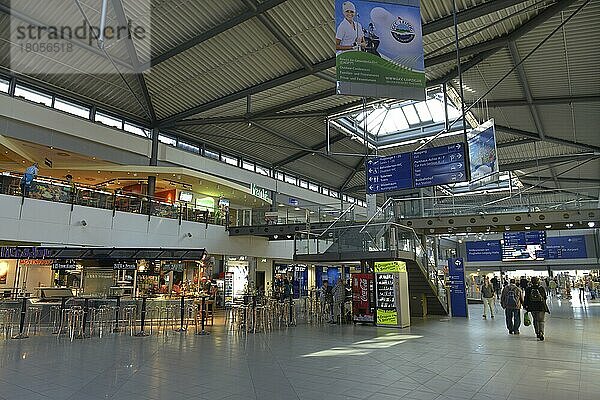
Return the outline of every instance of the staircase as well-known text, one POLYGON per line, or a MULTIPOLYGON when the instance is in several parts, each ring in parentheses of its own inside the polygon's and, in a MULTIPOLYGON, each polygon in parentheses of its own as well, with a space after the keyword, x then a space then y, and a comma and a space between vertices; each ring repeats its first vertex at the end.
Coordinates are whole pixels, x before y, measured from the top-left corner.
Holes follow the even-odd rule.
POLYGON ((394 216, 388 214, 384 205, 377 214, 366 223, 359 223, 340 219, 335 221, 326 228, 306 231, 296 235, 294 260, 315 263, 321 262, 368 261, 385 261, 400 260, 406 262, 408 274, 412 316, 439 315, 447 315, 448 311, 445 287, 443 283, 438 280, 436 267, 429 260, 420 240, 412 229, 394 222, 394 216))

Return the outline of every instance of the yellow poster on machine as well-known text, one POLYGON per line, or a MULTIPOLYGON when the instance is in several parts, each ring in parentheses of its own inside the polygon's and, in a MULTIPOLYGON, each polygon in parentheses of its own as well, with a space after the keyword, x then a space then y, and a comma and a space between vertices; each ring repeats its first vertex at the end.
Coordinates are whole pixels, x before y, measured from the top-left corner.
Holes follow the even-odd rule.
POLYGON ((375 262, 375 273, 389 273, 406 272, 406 262, 402 261, 390 261, 386 262, 375 262))
POLYGON ((382 325, 397 326, 398 324, 398 315, 397 310, 386 310, 378 309, 377 312, 377 325, 382 325))

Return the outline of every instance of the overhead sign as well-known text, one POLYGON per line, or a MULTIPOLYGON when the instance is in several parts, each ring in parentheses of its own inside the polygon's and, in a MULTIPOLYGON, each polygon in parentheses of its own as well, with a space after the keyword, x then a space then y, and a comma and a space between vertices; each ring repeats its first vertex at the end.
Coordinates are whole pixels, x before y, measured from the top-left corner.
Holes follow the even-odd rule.
POLYGON ((473 188, 485 185, 498 179, 499 168, 496 144, 494 120, 493 119, 484 123, 467 133, 467 140, 469 152, 469 161, 471 177, 471 182, 470 187, 473 188))
POLYGON ((375 273, 389 273, 406 272, 406 262, 402 261, 389 261, 385 262, 375 262, 375 273))
POLYGON ((295 198, 289 198, 288 200, 288 204, 294 206, 298 206, 299 204, 299 200, 295 198))
POLYGON ((466 246, 467 262, 491 261, 502 261, 502 253, 501 242, 498 240, 493 240, 491 241, 467 241, 466 246))
POLYGON ((465 283, 465 278, 464 263, 462 258, 450 258, 448 261, 450 289, 451 312, 453 317, 468 317, 467 301, 465 283))
POLYGON ((546 259, 575 259, 588 258, 587 253, 585 236, 563 236, 561 237, 548 237, 546 244, 545 255, 546 259))
POLYGON ((49 248, 31 247, 12 247, 9 246, 5 247, 0 247, 0 259, 26 259, 30 258, 35 259, 41 259, 48 258, 52 254, 49 248))
POLYGON ((337 85, 337 93, 362 96, 407 99, 424 100, 426 82, 424 64, 423 42, 419 1, 415 0, 385 0, 377 1, 355 0, 335 0, 335 16, 336 32, 335 36, 337 85))
POLYGON ((162 265, 162 270, 166 272, 172 271, 175 272, 183 272, 184 268, 184 267, 183 263, 166 263, 162 265))
POLYGON ((403 153, 387 157, 373 159, 366 161, 367 191, 368 194, 378 193, 412 188, 411 153, 403 153))
POLYGON ((73 270, 77 268, 76 262, 73 260, 62 260, 58 261, 53 261, 51 269, 54 270, 73 270))
POLYGON ((116 270, 136 270, 137 268, 137 262, 117 262, 113 264, 113 269, 116 270))
POLYGON ((272 200, 271 198, 270 191, 269 190, 256 185, 252 183, 251 182, 251 187, 250 185, 252 195, 268 203, 268 204, 272 204, 272 200))
POLYGON ((455 143, 450 145, 420 150, 412 153, 413 167, 414 187, 417 188, 463 182, 468 180, 465 156, 465 148, 464 143, 455 143))

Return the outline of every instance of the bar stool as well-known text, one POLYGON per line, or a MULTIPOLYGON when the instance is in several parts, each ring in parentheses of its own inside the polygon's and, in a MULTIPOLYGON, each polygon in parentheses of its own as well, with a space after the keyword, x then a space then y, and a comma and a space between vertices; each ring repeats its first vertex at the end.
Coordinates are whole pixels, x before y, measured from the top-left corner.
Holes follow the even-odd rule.
POLYGON ((0 328, 1 330, 0 335, 1 335, 8 339, 12 336, 16 318, 16 309, 6 308, 8 309, 0 309, 0 328))
POLYGON ((41 320, 42 308, 37 306, 31 306, 27 309, 26 324, 27 326, 26 331, 26 335, 29 336, 31 329, 33 324, 33 335, 38 334, 41 328, 41 320))
POLYGON ((128 305, 123 308, 123 322, 125 326, 125 333, 129 332, 129 335, 132 336, 135 334, 136 320, 137 320, 136 315, 137 308, 136 305, 128 305))
POLYGON ((82 306, 73 306, 67 311, 68 319, 68 327, 69 337, 72 342, 74 338, 84 338, 84 329, 83 322, 84 312, 82 306))

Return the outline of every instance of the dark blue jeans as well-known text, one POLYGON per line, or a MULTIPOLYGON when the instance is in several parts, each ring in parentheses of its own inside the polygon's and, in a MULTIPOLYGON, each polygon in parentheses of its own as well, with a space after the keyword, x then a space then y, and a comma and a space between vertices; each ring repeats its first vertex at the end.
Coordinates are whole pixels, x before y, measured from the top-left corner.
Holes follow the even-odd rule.
POLYGON ((511 333, 518 332, 520 327, 521 321, 520 309, 507 309, 509 308, 505 309, 506 323, 507 328, 511 333))

